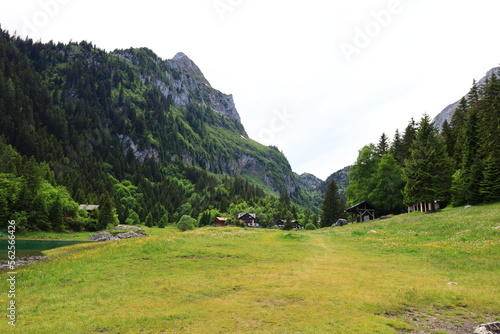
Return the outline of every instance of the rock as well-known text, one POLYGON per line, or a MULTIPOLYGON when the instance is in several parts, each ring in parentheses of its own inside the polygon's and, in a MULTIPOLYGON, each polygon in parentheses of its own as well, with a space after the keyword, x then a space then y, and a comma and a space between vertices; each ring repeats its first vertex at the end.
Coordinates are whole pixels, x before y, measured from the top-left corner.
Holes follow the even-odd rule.
POLYGON ((465 209, 469 209, 473 207, 470 205, 468 205, 463 208, 465 209))
POLYGON ((335 224, 335 226, 343 226, 348 224, 348 221, 344 219, 338 219, 338 220, 335 224))
POLYGON ((454 282, 450 282, 446 284, 451 285, 458 286, 459 284, 454 282))
POLYGON ((366 233, 379 233, 375 230, 371 230, 366 233))
POLYGON ((88 238, 92 241, 96 241, 100 242, 103 241, 118 240, 118 238, 112 235, 110 232, 106 231, 102 231, 88 238))
POLYGON ((473 333, 476 334, 500 334, 500 322, 492 322, 494 323, 482 324, 477 327, 473 333))
POLYGON ((89 240, 96 241, 107 241, 114 240, 127 239, 139 237, 143 237, 147 235, 143 229, 139 227, 126 225, 118 225, 118 226, 110 228, 109 231, 103 231, 96 234, 90 237, 89 240))

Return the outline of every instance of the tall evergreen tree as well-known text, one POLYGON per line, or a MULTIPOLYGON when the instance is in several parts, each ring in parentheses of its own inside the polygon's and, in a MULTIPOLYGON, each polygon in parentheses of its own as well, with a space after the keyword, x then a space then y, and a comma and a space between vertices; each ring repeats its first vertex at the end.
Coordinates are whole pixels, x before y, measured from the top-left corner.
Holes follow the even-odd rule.
POLYGON ((389 140, 386 134, 384 133, 382 133, 382 134, 377 145, 376 150, 380 158, 389 152, 390 145, 389 140))
POLYGON ((480 185, 480 192, 485 202, 496 202, 500 201, 500 150, 497 150, 498 153, 493 153, 489 155, 485 161, 483 173, 483 177, 482 181, 480 185))
POLYGON ((405 157, 405 154, 403 146, 403 142, 401 136, 401 135, 398 129, 397 128, 391 145, 390 152, 392 155, 396 160, 400 166, 403 166, 405 157))
POLYGON ((58 194, 53 202, 50 207, 48 216, 51 226, 52 230, 54 230, 60 232, 64 230, 63 204, 60 195, 58 194))
POLYGON ((404 177, 406 184, 404 190, 404 200, 405 204, 410 205, 420 202, 433 203, 437 200, 448 201, 450 198, 450 193, 452 173, 452 162, 447 153, 446 146, 442 137, 438 135, 437 131, 430 119, 429 115, 424 115, 420 123, 417 131, 416 138, 412 145, 411 152, 411 158, 406 161, 404 172, 404 177))
POLYGON ((445 141, 445 143, 447 147, 448 156, 450 157, 454 157, 454 153, 455 147, 456 137, 454 133, 453 129, 446 119, 442 126, 441 134, 443 137, 445 141))
POLYGON ((103 201, 99 208, 99 215, 97 225, 98 230, 103 230, 110 226, 114 226, 118 224, 118 220, 115 209, 110 196, 107 194, 103 197, 103 201))
POLYGON ((411 157, 411 151, 412 145, 415 139, 416 139, 417 127, 415 120, 412 118, 409 123, 405 129, 403 136, 402 143, 402 149, 404 158, 403 163, 405 163, 406 159, 412 158, 411 157))
POLYGON ((46 199, 42 194, 38 193, 33 200, 31 206, 29 213, 28 221, 29 225, 29 229, 34 229, 32 230, 38 229, 46 231, 50 230, 50 226, 48 216, 48 212, 47 208, 46 199))
POLYGON ((345 209, 344 203, 340 195, 339 196, 337 185, 333 179, 328 186, 325 195, 322 208, 321 227, 327 227, 331 226, 340 218, 345 217, 344 209, 345 209))
POLYGON ((462 155, 459 165, 461 172, 456 175, 454 179, 454 192, 460 189, 461 193, 453 193, 454 205, 462 205, 467 203, 472 204, 479 204, 482 200, 482 196, 480 192, 480 185, 483 178, 480 153, 479 150, 479 139, 478 112, 472 108, 466 119, 459 136, 459 140, 461 144, 461 151, 462 155))

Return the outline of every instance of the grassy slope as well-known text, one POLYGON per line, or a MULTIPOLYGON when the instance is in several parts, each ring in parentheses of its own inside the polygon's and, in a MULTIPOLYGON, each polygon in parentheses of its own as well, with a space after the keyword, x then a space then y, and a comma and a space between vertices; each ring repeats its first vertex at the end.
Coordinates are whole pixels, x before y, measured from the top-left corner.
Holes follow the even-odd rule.
MULTIPOLYGON (((479 322, 500 313, 500 228, 500 204, 467 209, 459 209, 428 215, 395 217, 387 220, 308 232, 292 232, 222 228, 207 228, 184 233, 155 229, 154 237, 115 242, 77 245, 47 252, 52 260, 27 267, 18 271, 18 333, 90 333, 94 332, 123 333, 246 333, 394 333, 412 329, 400 316, 410 309, 451 317, 456 314, 467 314, 479 322), (460 285, 447 285, 452 280, 460 285)), ((5 320, 0 323, 0 332, 9 332, 5 320)), ((5 295, 0 297, 5 308, 7 304, 5 295)), ((5 283, 5 273, 0 277, 5 283)))

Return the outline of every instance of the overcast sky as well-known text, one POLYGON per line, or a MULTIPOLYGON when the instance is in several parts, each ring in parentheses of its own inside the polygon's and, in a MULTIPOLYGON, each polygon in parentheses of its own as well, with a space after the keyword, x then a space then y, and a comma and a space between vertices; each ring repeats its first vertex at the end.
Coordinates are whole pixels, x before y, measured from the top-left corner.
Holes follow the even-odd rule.
POLYGON ((427 112, 432 118, 448 105, 467 93, 474 79, 480 79, 489 69, 500 64, 500 2, 489 0, 350 0, 161 0, 122 1, 90 0, 0 0, 0 25, 9 32, 43 41, 89 41, 108 51, 133 47, 148 47, 165 60, 182 51, 197 64, 213 87, 227 94, 232 94, 244 125, 251 138, 267 145, 275 145, 284 151, 296 173, 310 172, 323 179, 356 160, 359 148, 371 142, 375 143, 384 131, 391 139, 396 129, 403 130, 413 116, 417 121, 427 112))

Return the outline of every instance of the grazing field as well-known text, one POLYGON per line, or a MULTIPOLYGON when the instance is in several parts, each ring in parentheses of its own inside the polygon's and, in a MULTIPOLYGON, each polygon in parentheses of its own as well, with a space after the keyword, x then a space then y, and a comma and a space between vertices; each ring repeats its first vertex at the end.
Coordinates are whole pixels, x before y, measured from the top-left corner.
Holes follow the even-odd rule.
MULTIPOLYGON (((486 321, 500 320, 500 204, 464 209, 460 208, 431 214, 397 216, 390 219, 312 231, 279 231, 228 227, 200 229, 183 233, 170 229, 152 229, 152 237, 110 242, 75 245, 46 252, 51 260, 21 268, 17 274, 17 323, 15 328, 8 326, 4 316, 0 328, 2 333, 338 333, 472 333, 474 325, 486 321)), ((0 297, 3 310, 7 308, 7 297, 4 292, 0 297)), ((7 273, 1 273, 1 278, 6 287, 7 273)))

